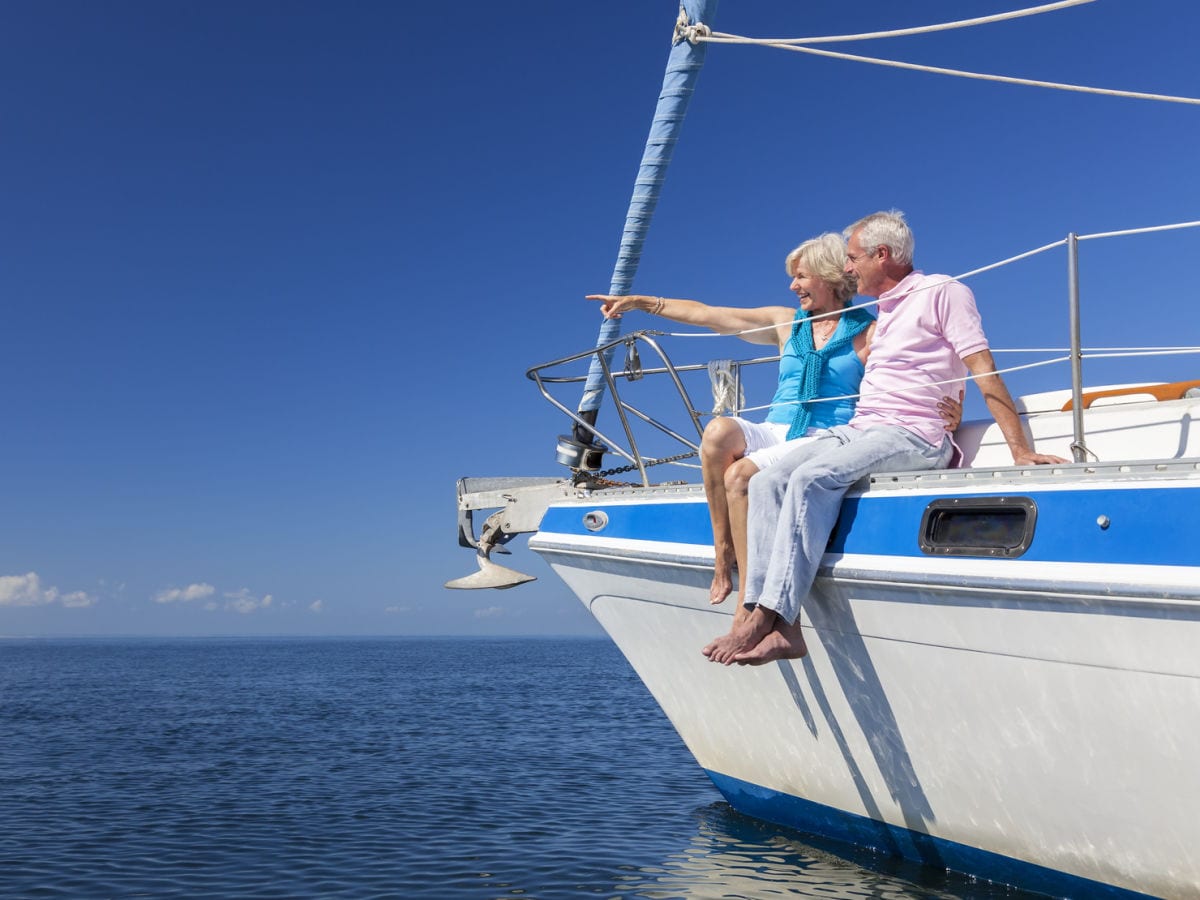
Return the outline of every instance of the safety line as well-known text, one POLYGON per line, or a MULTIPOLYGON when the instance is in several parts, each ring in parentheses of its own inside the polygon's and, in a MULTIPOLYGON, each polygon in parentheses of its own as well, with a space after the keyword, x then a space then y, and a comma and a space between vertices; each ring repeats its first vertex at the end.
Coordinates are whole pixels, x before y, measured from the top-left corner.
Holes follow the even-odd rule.
POLYGON ((741 412, 751 412, 769 408, 773 405, 795 405, 800 402, 818 403, 870 397, 915 393, 925 388, 966 383, 980 378, 1026 370, 1069 361, 1070 356, 1063 356, 1022 365, 999 369, 977 376, 971 374, 962 377, 924 383, 918 387, 907 387, 890 390, 830 397, 820 397, 807 401, 782 401, 776 404, 768 404, 761 406, 744 408, 741 412))
MULTIPOLYGON (((922 286, 913 292, 929 290, 972 277, 1065 245, 1065 238, 990 264, 964 272, 957 276, 948 276, 943 280, 922 286)), ((1120 236, 1151 233, 1195 227, 1200 227, 1200 221, 1185 222, 1076 236, 1081 241, 1120 236)), ((788 324, 793 320, 788 320, 743 331, 723 333, 706 332, 657 332, 665 336, 679 338, 708 338, 738 336, 766 331, 788 324)), ((837 310, 811 316, 813 321, 841 314, 849 310, 870 308, 881 303, 878 298, 837 310)))

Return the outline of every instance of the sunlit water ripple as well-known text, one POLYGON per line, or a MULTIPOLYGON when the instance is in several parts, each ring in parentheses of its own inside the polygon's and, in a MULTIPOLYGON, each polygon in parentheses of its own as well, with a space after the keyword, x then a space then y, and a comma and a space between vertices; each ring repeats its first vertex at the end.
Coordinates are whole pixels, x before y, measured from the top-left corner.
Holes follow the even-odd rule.
POLYGON ((820 897, 825 898, 1020 897, 964 879, 862 854, 854 863, 815 851, 794 833, 741 816, 725 805, 617 651, 604 640, 278 640, 7 641, 0 644, 0 891, 6 897, 167 897, 612 898, 820 897))

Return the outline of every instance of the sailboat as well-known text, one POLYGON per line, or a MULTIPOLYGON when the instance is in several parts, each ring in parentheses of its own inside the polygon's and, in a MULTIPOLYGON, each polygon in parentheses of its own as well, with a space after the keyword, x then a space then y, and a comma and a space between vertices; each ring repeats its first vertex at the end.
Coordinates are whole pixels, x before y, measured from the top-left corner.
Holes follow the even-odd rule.
MULTIPOLYGON (((715 555, 704 492, 695 479, 658 480, 663 465, 695 459, 705 415, 687 383, 696 372, 710 376, 726 411, 739 412, 744 374, 771 358, 681 365, 670 358, 662 332, 619 333, 619 323, 606 322, 595 347, 529 369, 529 379, 572 423, 556 446, 565 476, 464 478, 458 482, 459 541, 477 552, 478 572, 447 584, 455 588, 510 588, 530 577, 491 558, 518 534, 568 585, 628 659, 706 773, 734 809, 799 830, 1052 896, 1200 898, 1200 428, 1200 380, 1086 385, 1082 380, 1077 277, 1068 286, 1071 382, 1018 398, 1023 425, 1038 450, 1073 460, 1061 465, 1015 467, 996 424, 966 421, 956 434, 965 462, 952 470, 874 473, 849 491, 801 620, 810 652, 804 658, 730 669, 708 662, 698 649, 728 628, 731 610, 708 602, 715 555), (681 411, 678 425, 629 398, 650 379, 661 380, 681 411), (583 384, 583 400, 572 410, 554 391, 583 384), (602 398, 610 398, 616 421, 600 425, 602 398), (674 454, 647 448, 665 440, 677 444, 674 454), (494 509, 477 530, 474 514, 494 509)), ((662 96, 637 182, 610 293, 628 293, 674 139, 707 44, 723 40, 710 28, 716 0, 688 0, 680 10, 662 96)), ((1115 235, 1070 234, 1054 245, 1077 273, 1079 241, 1115 235)), ((1130 229, 1128 233, 1196 227, 1190 222, 1130 229)))

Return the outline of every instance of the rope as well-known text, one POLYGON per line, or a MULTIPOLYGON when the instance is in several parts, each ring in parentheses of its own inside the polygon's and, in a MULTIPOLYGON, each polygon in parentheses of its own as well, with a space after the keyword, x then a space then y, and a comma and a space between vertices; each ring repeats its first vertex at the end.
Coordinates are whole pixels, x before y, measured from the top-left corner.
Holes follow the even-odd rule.
POLYGON ((693 43, 743 44, 769 47, 830 58, 964 78, 1090 94, 1192 105, 1200 105, 1200 98, 1196 98, 1077 85, 944 68, 817 49, 807 44, 840 41, 850 41, 926 33, 981 24, 1037 14, 1092 1, 1088 0, 1065 0, 1061 2, 980 18, 892 31, 861 34, 787 39, 758 39, 724 33, 714 33, 701 24, 682 29, 686 39, 693 43))
POLYGON ((690 22, 686 9, 681 5, 674 32, 673 45, 685 40, 694 46, 699 40, 705 39, 712 35, 712 31, 708 26, 698 22, 694 24, 690 22))
POLYGON ((1150 233, 1194 227, 1200 226, 1200 221, 1193 221, 1166 225, 1146 227, 1137 229, 1133 229, 1077 236, 1077 240, 1085 240, 1150 233))
MULTIPOLYGON (((1064 0, 1058 2, 1011 12, 928 26, 860 34, 787 39, 759 39, 759 41, 774 44, 807 44, 865 40, 922 34, 997 22, 1053 11, 1064 8, 1094 2, 1094 0, 1064 0)), ((741 43, 750 41, 730 34, 709 32, 714 38, 725 39, 741 43)))
POLYGON ((708 372, 712 388, 714 403, 712 415, 721 415, 726 411, 736 414, 744 402, 744 393, 734 374, 734 362, 729 359, 719 359, 708 362, 708 372))
POLYGON ((702 40, 718 43, 746 43, 766 45, 786 50, 831 58, 922 72, 960 77, 970 79, 1060 90, 1072 92, 1191 105, 1200 105, 1200 98, 1195 98, 1076 85, 938 67, 816 49, 811 47, 790 45, 747 39, 728 41, 711 36, 702 40))
POLYGON ((1200 347, 1192 347, 1190 348, 1178 348, 1159 350, 1155 350, 1151 352, 1124 351, 1083 353, 1080 358, 1087 359, 1121 358, 1186 355, 1200 353, 1200 347))
MULTIPOLYGON (((1200 347, 1188 346, 1177 346, 1173 347, 1101 347, 1086 349, 1080 351, 1091 358, 1098 358, 1100 354, 1108 352, 1127 352, 1150 356, 1159 355, 1170 355, 1191 352, 1200 352, 1200 347)), ((991 353, 1067 353, 1071 351, 1069 347, 1062 348, 1014 348, 992 349, 991 353)))

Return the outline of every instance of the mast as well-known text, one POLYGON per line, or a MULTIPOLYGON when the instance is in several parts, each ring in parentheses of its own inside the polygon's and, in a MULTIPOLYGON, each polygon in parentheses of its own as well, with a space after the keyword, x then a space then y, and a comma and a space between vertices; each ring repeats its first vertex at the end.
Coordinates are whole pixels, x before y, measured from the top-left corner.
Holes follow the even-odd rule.
MULTIPOLYGON (((629 294, 640 261, 642 249, 696 82, 705 57, 706 43, 692 44, 682 36, 683 27, 700 24, 710 25, 719 0, 681 0, 679 18, 659 97, 628 209, 617 258, 608 293, 615 295, 629 294)), ((579 418, 594 426, 605 391, 604 366, 610 362, 615 348, 608 348, 603 364, 598 355, 593 358, 578 410, 579 418)), ((593 436, 577 422, 573 430, 574 439, 560 438, 560 461, 567 462, 563 455, 577 454, 576 468, 598 468, 603 448, 593 444, 593 436)), ((600 347, 617 339, 621 330, 621 319, 607 319, 602 322, 596 343, 600 347)))

